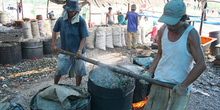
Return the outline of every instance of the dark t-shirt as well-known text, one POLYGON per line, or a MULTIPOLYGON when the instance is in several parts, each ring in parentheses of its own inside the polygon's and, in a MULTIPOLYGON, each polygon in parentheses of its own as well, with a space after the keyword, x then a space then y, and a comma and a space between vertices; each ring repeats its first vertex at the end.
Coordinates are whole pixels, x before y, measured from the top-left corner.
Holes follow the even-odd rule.
POLYGON ((54 15, 54 14, 50 12, 51 13, 47 13, 49 14, 49 18, 52 19, 53 19, 54 15))
MULTIPOLYGON (((66 20, 64 20, 60 17, 57 21, 53 29, 53 31, 58 32, 60 32, 61 40, 61 49, 71 52, 75 53, 76 54, 79 48, 80 43, 83 37, 89 37, 89 36, 86 23, 84 19, 80 16, 79 18, 79 22, 72 24, 66 20)), ((82 51, 82 54, 85 53, 86 48, 84 47, 82 51)))
POLYGON ((137 32, 137 22, 138 14, 134 12, 128 12, 127 15, 128 20, 127 31, 130 32, 137 32))

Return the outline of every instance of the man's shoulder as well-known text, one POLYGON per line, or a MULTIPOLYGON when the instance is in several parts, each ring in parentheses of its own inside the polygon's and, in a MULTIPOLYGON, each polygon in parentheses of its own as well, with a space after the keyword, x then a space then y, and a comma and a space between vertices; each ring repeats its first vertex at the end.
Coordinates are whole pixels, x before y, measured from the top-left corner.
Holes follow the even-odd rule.
POLYGON ((57 22, 59 22, 63 21, 62 17, 59 17, 57 20, 57 22))
POLYGON ((84 23, 85 19, 80 15, 79 16, 79 21, 82 22, 83 21, 84 23))
POLYGON ((201 38, 200 37, 200 35, 199 35, 197 30, 193 27, 189 32, 188 37, 189 35, 189 39, 201 38))

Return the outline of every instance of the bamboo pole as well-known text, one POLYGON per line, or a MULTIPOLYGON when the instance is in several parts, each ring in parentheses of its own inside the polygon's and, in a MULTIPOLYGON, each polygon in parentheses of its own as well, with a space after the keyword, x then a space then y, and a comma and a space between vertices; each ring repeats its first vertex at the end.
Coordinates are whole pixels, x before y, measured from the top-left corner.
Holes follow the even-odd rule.
POLYGON ((24 19, 23 10, 23 4, 22 0, 20 0, 21 4, 22 14, 22 19, 24 19))
POLYGON ((17 8, 17 20, 19 20, 19 7, 18 0, 16 0, 17 8))
POLYGON ((91 26, 91 22, 92 24, 91 18, 92 20, 91 15, 91 3, 89 3, 89 29, 91 26))
POLYGON ((2 0, 2 10, 4 13, 4 0, 2 0))
POLYGON ((48 16, 49 10, 48 11, 49 5, 49 0, 47 2, 47 11, 46 16, 48 20, 48 16))
POLYGON ((128 13, 130 10, 130 3, 128 3, 128 13))
POLYGON ((110 70, 114 72, 118 72, 116 73, 126 75, 132 77, 136 79, 143 79, 148 82, 154 84, 165 87, 172 89, 175 85, 176 84, 164 82, 150 78, 145 77, 134 73, 135 72, 130 71, 127 69, 120 67, 121 68, 114 66, 110 66, 106 64, 102 63, 98 61, 93 60, 80 55, 75 54, 61 49, 56 49, 57 52, 72 56, 76 56, 77 58, 93 64, 99 66, 110 70))
POLYGON ((201 37, 203 24, 204 18, 204 14, 206 10, 204 8, 205 4, 207 1, 208 0, 203 0, 202 2, 201 0, 202 7, 202 11, 201 20, 199 33, 201 37))

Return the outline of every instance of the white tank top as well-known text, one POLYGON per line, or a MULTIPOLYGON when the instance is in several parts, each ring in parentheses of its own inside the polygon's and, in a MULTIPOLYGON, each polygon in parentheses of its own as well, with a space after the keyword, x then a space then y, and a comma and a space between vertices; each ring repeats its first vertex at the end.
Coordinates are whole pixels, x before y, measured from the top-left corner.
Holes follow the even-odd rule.
POLYGON ((168 31, 167 26, 165 29, 163 35, 161 39, 162 51, 162 55, 157 67, 155 71, 155 75, 154 79, 155 79, 166 82, 175 83, 182 83, 186 78, 191 70, 193 66, 193 59, 192 55, 188 52, 187 47, 187 41, 189 32, 193 29, 193 26, 190 25, 185 31, 182 35, 177 41, 173 42, 171 42, 168 38, 168 31))
POLYGON ((110 21, 114 22, 113 19, 113 13, 111 16, 108 12, 107 17, 108 17, 108 21, 110 21))

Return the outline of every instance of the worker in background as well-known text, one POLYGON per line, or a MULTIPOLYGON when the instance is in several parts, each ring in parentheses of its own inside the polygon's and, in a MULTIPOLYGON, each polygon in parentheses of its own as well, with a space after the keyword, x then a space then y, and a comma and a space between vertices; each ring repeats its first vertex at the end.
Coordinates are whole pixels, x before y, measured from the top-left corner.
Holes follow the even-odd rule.
POLYGON ((138 14, 134 11, 136 11, 136 6, 134 3, 131 7, 131 11, 129 12, 127 12, 125 19, 126 20, 128 20, 127 31, 127 43, 129 51, 131 48, 131 38, 133 38, 132 41, 132 45, 135 50, 136 46, 137 35, 138 23, 138 14))
POLYGON ((117 11, 118 17, 118 24, 127 25, 127 21, 125 20, 125 16, 120 12, 122 11, 117 11))
MULTIPOLYGON (((61 49, 80 55, 85 56, 86 54, 86 50, 85 45, 86 41, 86 37, 90 37, 89 36, 85 20, 78 14, 81 10, 81 9, 78 5, 78 0, 67 0, 65 5, 63 6, 64 10, 61 16, 57 21, 53 29, 52 38, 52 51, 56 51, 57 46, 56 48, 55 44, 58 32, 60 32, 61 40, 61 49)), ((56 72, 54 78, 54 84, 58 84, 59 81, 62 75, 69 73, 69 77, 73 77, 75 72, 76 78, 76 86, 80 86, 82 78, 82 76, 86 76, 86 65, 85 61, 77 59, 77 57, 72 57, 68 55, 63 54, 59 54, 58 56, 57 67, 56 72)))
POLYGON ((154 43, 156 43, 157 37, 158 26, 156 21, 153 21, 153 26, 152 31, 146 34, 145 37, 147 37, 150 33, 151 35, 151 41, 154 43))
POLYGON ((19 13, 21 13, 22 7, 22 5, 20 1, 18 4, 19 13))
POLYGON ((115 21, 114 14, 112 11, 112 7, 109 7, 108 9, 109 11, 106 15, 106 23, 111 25, 114 24, 115 21))
POLYGON ((50 20, 54 19, 54 14, 52 10, 49 14, 48 12, 49 18, 50 19, 52 19, 50 20))
MULTIPOLYGON (((173 89, 171 89, 164 87, 152 84, 150 92, 147 103, 144 108, 144 110, 186 110, 189 100, 191 92, 192 84, 202 73, 206 68, 205 60, 200 41, 200 37, 196 29, 192 26, 186 23, 185 24, 186 14, 186 8, 185 3, 180 0, 171 0, 165 5, 163 15, 159 18, 159 22, 166 23, 158 30, 158 52, 153 61, 150 68, 144 75, 146 77, 151 77, 154 73, 154 79, 165 82, 172 83, 176 84, 173 89), (192 65, 195 60, 195 66, 192 65), (167 104, 170 100, 170 105, 167 104)), ((139 82, 145 83, 144 79, 139 82)))

